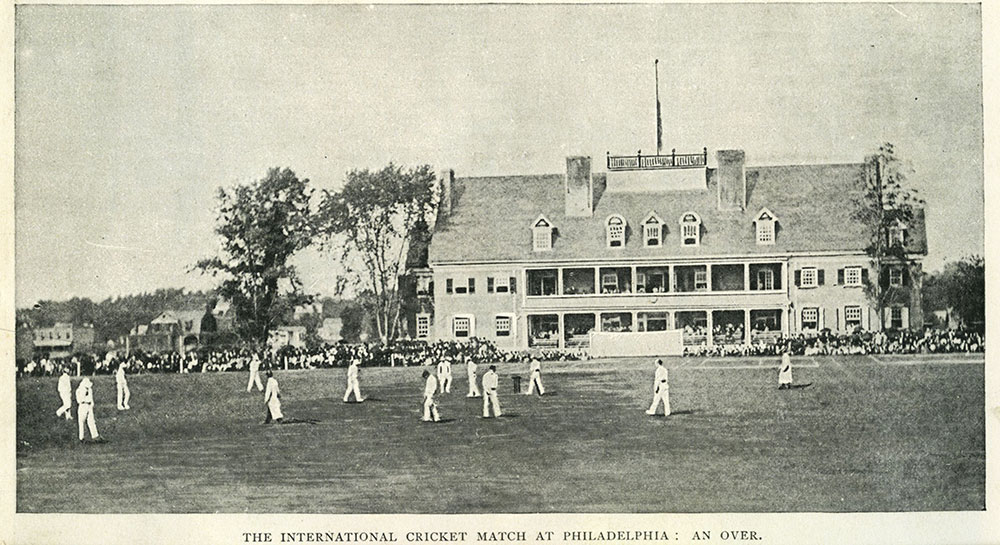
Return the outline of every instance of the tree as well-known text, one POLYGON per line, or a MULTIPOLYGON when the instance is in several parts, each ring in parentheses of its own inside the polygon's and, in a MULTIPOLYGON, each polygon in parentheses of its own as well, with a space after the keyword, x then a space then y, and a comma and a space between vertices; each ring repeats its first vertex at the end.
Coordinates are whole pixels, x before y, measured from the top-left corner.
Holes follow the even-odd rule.
POLYGON ((958 316, 965 327, 979 331, 983 330, 985 315, 985 261, 981 256, 973 255, 956 262, 947 263, 939 273, 929 276, 928 281, 932 288, 927 308, 931 310, 946 310, 958 316))
POLYGON ((852 219, 864 225, 868 241, 865 251, 871 261, 875 276, 865 283, 865 292, 881 317, 887 304, 902 296, 899 290, 888 285, 886 264, 900 265, 908 276, 915 262, 907 249, 905 237, 896 235, 913 221, 917 209, 924 204, 917 196, 916 190, 906 187, 906 180, 901 161, 896 157, 892 143, 886 143, 878 148, 878 153, 867 158, 869 176, 865 177, 863 191, 855 200, 852 219))
POLYGON ((199 261, 194 267, 206 273, 224 276, 218 294, 229 301, 235 317, 235 331, 242 341, 261 347, 266 345, 269 332, 289 307, 307 302, 309 298, 302 293, 302 286, 294 266, 287 264, 290 258, 311 243, 313 234, 310 200, 313 193, 306 178, 301 180, 289 169, 272 168, 264 178, 254 182, 219 189, 217 196, 219 205, 216 232, 220 239, 220 255, 199 261))
POLYGON ((347 174, 343 188, 335 193, 325 192, 319 208, 317 225, 327 249, 339 252, 344 267, 363 291, 371 295, 362 299, 374 320, 377 333, 383 344, 399 334, 400 298, 398 283, 409 242, 416 226, 430 220, 436 207, 436 178, 430 166, 424 165, 406 171, 391 163, 379 171, 353 170, 347 174))

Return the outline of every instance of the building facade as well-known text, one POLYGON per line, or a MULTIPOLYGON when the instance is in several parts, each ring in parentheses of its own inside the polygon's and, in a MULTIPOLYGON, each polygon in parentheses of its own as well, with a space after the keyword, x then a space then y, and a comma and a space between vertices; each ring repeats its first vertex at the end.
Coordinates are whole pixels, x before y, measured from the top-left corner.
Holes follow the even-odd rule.
POLYGON ((851 215, 872 172, 871 163, 748 167, 742 150, 718 150, 715 167, 708 167, 708 150, 694 154, 606 156, 606 172, 594 172, 590 157, 568 157, 564 175, 455 178, 452 172, 443 176, 439 214, 428 248, 426 267, 411 267, 417 300, 408 326, 414 338, 456 340, 480 336, 507 348, 588 349, 592 333, 682 332, 684 345, 771 342, 784 334, 920 328, 920 259, 927 253, 923 210, 917 210, 912 222, 893 231, 912 260, 888 264, 877 272, 865 252, 871 236, 851 215), (866 285, 876 282, 883 287, 884 310, 880 314, 866 293, 866 285))
POLYGON ((61 358, 68 357, 75 353, 82 352, 88 352, 92 349, 95 338, 95 331, 91 325, 77 326, 70 323, 56 323, 52 327, 33 329, 32 336, 35 357, 61 358))

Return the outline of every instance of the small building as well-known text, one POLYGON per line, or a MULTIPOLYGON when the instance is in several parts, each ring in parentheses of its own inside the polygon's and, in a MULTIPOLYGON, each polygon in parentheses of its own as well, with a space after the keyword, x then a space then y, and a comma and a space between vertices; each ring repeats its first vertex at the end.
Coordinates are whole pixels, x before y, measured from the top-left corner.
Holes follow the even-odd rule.
POLYGON ((56 323, 51 327, 34 329, 32 333, 33 351, 35 357, 59 358, 68 357, 77 352, 88 352, 92 350, 95 337, 94 329, 92 325, 77 326, 70 323, 56 323))
POLYGON ((169 310, 163 312, 155 318, 147 325, 138 325, 131 331, 128 339, 129 350, 139 350, 153 353, 176 352, 183 353, 197 348, 200 343, 201 325, 205 310, 169 310))
POLYGON ((335 344, 341 340, 341 330, 343 326, 343 322, 341 318, 333 317, 324 318, 322 325, 318 328, 317 333, 320 339, 329 344, 335 344))
POLYGON ((284 346, 291 346, 297 348, 302 348, 306 345, 304 339, 306 332, 306 327, 302 326, 292 326, 286 325, 284 326, 279 326, 269 331, 268 345, 274 350, 284 346))

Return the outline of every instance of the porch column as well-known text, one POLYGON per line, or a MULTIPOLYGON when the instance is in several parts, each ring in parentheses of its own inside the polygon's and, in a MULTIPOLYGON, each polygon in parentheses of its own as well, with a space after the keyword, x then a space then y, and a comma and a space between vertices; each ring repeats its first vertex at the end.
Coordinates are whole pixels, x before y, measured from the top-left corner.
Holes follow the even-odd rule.
POLYGON ((600 267, 594 267, 594 294, 601 294, 601 288, 600 267))
POLYGON ((671 292, 676 292, 676 283, 674 275, 674 267, 672 264, 667 266, 668 276, 668 281, 665 287, 666 291, 671 292))
MULTIPOLYGON (((712 290, 712 264, 706 264, 706 291, 710 292, 714 290, 712 290)), ((709 311, 709 324, 710 322, 710 317, 711 313, 709 311)))
POLYGON ((744 291, 748 291, 751 289, 750 278, 750 274, 749 263, 744 263, 744 291))
POLYGON ((781 329, 783 335, 787 336, 789 332, 789 310, 787 307, 779 310, 782 322, 781 329))
POLYGON ((638 330, 638 326, 637 317, 638 313, 637 311, 633 311, 631 312, 632 320, 630 327, 630 331, 635 332, 639 331, 638 330))
POLYGON ((563 284, 563 280, 564 268, 557 268, 557 278, 556 295, 564 295, 563 288, 564 288, 563 284))
POLYGON ((637 280, 637 267, 633 265, 631 268, 631 277, 632 275, 630 293, 638 293, 637 280))
POLYGON ((564 314, 562 313, 558 313, 558 343, 557 347, 560 349, 565 349, 565 337, 564 314))
POLYGON ((750 318, 750 309, 746 308, 748 309, 744 309, 744 342, 747 346, 751 344, 750 326, 751 325, 750 318))
MULTIPOLYGON (((711 310, 706 310, 707 324, 707 330, 706 343, 708 347, 714 346, 713 333, 713 319, 711 310)), ((710 271, 710 265, 709 268, 710 271)))

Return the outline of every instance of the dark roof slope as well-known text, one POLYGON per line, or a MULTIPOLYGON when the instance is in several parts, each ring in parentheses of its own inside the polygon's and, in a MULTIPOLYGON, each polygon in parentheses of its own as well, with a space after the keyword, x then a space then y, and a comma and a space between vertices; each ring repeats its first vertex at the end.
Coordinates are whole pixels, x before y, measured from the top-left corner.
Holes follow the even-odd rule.
MULTIPOLYGON (((559 261, 563 260, 771 254, 793 252, 863 250, 867 242, 863 227, 850 219, 853 200, 863 189, 864 164, 747 167, 748 203, 746 211, 720 211, 717 206, 716 170, 710 169, 706 191, 671 191, 640 193, 602 193, 591 218, 566 217, 564 211, 564 175, 457 178, 452 215, 436 226, 429 253, 429 262, 504 261, 559 261), (756 245, 753 218, 766 206, 778 219, 776 244, 767 246, 756 245), (644 248, 638 228, 650 212, 655 212, 666 224, 664 243, 660 248, 644 248), (534 252, 531 244, 531 224, 542 214, 556 227, 552 251, 534 252), (682 247, 679 238, 679 217, 690 210, 702 218, 701 244, 696 247, 682 247), (625 248, 606 248, 604 220, 612 214, 620 214, 629 222, 625 248)), ((910 251, 927 253, 922 209, 908 230, 910 251)), ((604 183, 605 173, 594 173, 596 186, 604 183)))

